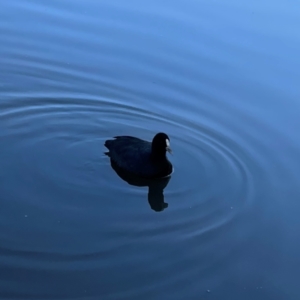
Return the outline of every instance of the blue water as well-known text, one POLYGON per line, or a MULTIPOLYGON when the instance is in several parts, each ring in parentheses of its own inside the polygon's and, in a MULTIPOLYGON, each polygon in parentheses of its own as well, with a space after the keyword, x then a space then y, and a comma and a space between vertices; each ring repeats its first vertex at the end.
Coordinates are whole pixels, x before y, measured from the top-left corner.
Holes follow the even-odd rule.
POLYGON ((235 0, 223 1, 144 1, 12 0, 0 2, 0 299, 124 299, 295 300, 299 299, 300 231, 300 134, 300 85, 300 7, 298 1, 253 1, 248 3, 235 0), (131 135, 150 140, 160 130, 170 135, 173 155, 169 157, 176 169, 163 191, 163 199, 153 199, 162 209, 157 211, 149 199, 148 188, 130 185, 115 173, 104 153, 104 141, 116 135, 131 135))

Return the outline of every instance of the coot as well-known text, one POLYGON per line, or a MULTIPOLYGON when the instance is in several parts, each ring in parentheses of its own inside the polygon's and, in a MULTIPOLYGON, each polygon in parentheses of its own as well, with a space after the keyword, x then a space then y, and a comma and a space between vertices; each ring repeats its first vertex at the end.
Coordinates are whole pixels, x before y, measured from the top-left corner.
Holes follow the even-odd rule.
POLYGON ((170 139, 166 133, 158 133, 153 137, 152 143, 132 136, 117 136, 112 140, 106 140, 105 145, 110 151, 106 153, 116 165, 125 171, 141 177, 152 179, 165 177, 170 175, 173 171, 173 167, 166 155, 167 150, 171 154, 170 139))

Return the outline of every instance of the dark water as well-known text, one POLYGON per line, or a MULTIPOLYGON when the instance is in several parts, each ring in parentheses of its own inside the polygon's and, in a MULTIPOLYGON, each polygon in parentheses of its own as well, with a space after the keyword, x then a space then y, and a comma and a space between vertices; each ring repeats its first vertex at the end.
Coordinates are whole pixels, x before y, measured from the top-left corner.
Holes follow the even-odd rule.
POLYGON ((0 232, 0 299, 168 299, 289 300, 300 299, 299 279, 300 275, 300 137, 299 133, 300 123, 300 7, 298 1, 181 1, 120 1, 74 1, 2 0, 0 6, 0 232), (149 201, 148 188, 130 185, 115 174, 105 154, 104 141, 115 135, 133 135, 150 140, 157 131, 165 131, 170 137, 174 155, 170 157, 176 169, 164 190, 164 199, 155 200, 162 211, 157 212, 149 201))

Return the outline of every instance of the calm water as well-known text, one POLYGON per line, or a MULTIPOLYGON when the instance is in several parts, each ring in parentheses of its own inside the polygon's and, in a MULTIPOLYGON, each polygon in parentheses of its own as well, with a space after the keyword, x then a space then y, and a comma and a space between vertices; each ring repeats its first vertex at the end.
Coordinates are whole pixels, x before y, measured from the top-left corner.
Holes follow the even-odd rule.
POLYGON ((79 1, 2 0, 0 4, 0 167, 0 299, 131 299, 292 300, 300 299, 299 279, 300 275, 300 133, 300 85, 300 7, 298 1, 259 1, 245 2, 236 0, 140 1, 135 0, 79 1), (148 192, 148 188, 128 184, 115 173, 105 155, 104 141, 115 135, 132 135, 150 140, 157 131, 165 131, 170 137, 174 155, 170 157, 176 169, 160 196, 148 192))

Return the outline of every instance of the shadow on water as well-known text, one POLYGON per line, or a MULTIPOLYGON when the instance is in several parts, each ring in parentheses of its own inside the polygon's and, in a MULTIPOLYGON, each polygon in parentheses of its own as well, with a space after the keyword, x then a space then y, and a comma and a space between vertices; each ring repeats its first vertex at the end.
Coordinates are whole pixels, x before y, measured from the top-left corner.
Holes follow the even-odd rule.
POLYGON ((172 176, 169 176, 164 178, 154 179, 149 179, 141 178, 130 173, 122 169, 115 164, 110 158, 110 163, 112 168, 122 180, 126 181, 128 184, 139 187, 148 187, 148 201, 151 208, 152 209, 157 212, 161 212, 168 207, 168 203, 164 202, 164 190, 167 186, 172 176))

